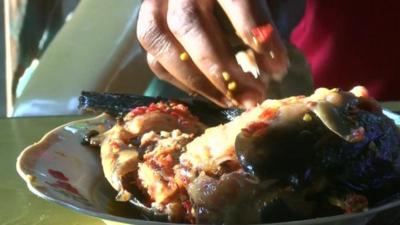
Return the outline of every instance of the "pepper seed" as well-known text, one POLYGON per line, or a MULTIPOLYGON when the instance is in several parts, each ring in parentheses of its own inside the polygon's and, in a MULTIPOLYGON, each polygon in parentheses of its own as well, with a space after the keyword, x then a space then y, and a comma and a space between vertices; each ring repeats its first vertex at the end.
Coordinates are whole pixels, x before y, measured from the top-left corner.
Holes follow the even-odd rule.
POLYGON ((228 85, 228 90, 232 91, 236 89, 237 85, 235 81, 231 81, 233 82, 229 82, 228 85))
POLYGON ((187 61, 189 59, 189 55, 185 52, 182 52, 179 57, 180 57, 180 60, 183 61, 187 61))
POLYGON ((223 79, 226 81, 229 81, 230 79, 230 74, 227 72, 222 72, 223 79))

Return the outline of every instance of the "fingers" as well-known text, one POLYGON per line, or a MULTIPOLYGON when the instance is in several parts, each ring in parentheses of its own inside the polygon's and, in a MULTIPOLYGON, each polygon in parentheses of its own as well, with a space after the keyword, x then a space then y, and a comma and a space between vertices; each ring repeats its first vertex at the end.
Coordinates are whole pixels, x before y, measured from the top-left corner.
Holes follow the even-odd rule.
POLYGON ((193 63, 188 55, 185 56, 184 50, 170 32, 165 21, 167 5, 167 1, 161 0, 146 0, 142 4, 138 20, 138 25, 137 29, 139 41, 148 53, 148 61, 151 68, 160 78, 169 82, 181 89, 190 93, 196 92, 208 98, 215 103, 223 107, 232 106, 231 102, 220 92, 212 84, 193 63))
POLYGON ((240 0, 217 0, 229 18, 237 34, 242 40, 246 44, 258 53, 257 56, 261 70, 269 74, 281 74, 285 73, 288 65, 288 60, 285 48, 276 29, 270 19, 267 3, 267 1, 263 0, 242 1, 240 0))
POLYGON ((170 0, 168 4, 167 22, 169 28, 174 36, 188 53, 196 66, 215 86, 220 92, 235 99, 242 105, 247 106, 254 105, 264 99, 266 87, 260 82, 254 79, 248 74, 243 73, 236 61, 233 54, 230 50, 229 45, 225 42, 223 34, 215 18, 210 9, 207 5, 210 1, 205 0, 200 2, 195 0, 170 0))
POLYGON ((189 94, 193 93, 193 89, 192 91, 189 87, 187 87, 179 81, 174 78, 152 55, 148 54, 147 55, 147 61, 150 68, 157 77, 161 80, 168 82, 189 94))
MULTIPOLYGON (((180 81, 178 80, 159 63, 152 55, 148 54, 147 55, 147 61, 150 68, 153 72, 158 78, 171 84, 184 91, 190 95, 197 94, 197 92, 193 90, 180 81)), ((220 94, 217 90, 215 90, 216 96, 210 96, 212 97, 208 98, 216 104, 222 107, 232 107, 233 103, 230 102, 225 99, 225 97, 220 94)), ((212 86, 209 88, 213 88, 212 86)))

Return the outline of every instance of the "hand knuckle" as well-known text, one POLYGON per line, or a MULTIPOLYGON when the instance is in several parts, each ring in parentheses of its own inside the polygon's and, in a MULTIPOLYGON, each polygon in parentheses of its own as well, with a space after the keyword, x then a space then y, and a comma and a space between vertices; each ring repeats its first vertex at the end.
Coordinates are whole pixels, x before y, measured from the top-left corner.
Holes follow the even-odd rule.
POLYGON ((149 4, 146 5, 143 5, 141 10, 142 11, 139 15, 138 23, 137 28, 137 37, 139 42, 143 47, 147 51, 151 52, 155 56, 160 54, 165 51, 169 48, 170 44, 167 37, 162 29, 161 22, 162 18, 158 17, 154 10, 147 9, 152 6, 149 4), (148 7, 148 8, 143 8, 144 7, 148 7))
POLYGON ((167 21, 168 27, 173 34, 178 37, 181 37, 192 33, 197 31, 200 24, 199 10, 195 5, 191 4, 185 4, 180 7, 169 10, 167 16, 167 21))

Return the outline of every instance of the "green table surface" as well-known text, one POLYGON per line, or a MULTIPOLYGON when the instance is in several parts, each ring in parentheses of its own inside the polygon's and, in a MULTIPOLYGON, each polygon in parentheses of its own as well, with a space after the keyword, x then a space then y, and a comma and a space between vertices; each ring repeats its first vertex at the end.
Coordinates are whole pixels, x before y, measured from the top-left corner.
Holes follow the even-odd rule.
POLYGON ((0 220, 1 225, 57 225, 105 225, 101 220, 88 216, 79 213, 50 202, 41 199, 30 192, 24 182, 18 175, 16 171, 16 159, 22 150, 27 146, 39 140, 46 133, 54 128, 67 122, 83 118, 82 116, 69 116, 67 117, 48 117, 26 118, 16 118, 0 119, 0 220))

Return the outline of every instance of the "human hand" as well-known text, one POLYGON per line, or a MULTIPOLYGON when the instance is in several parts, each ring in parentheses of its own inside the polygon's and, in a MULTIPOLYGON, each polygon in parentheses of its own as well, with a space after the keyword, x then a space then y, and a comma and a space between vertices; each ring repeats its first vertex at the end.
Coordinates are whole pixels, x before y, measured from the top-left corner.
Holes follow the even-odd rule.
POLYGON ((150 67, 159 78, 168 82, 189 93, 199 93, 222 107, 240 106, 246 108, 252 107, 265 98, 268 82, 272 75, 285 73, 288 62, 285 49, 276 30, 269 19, 268 7, 265 0, 184 0, 144 0, 139 13, 137 32, 139 42, 147 52, 147 58, 150 67), (234 52, 227 40, 229 38, 214 13, 218 3, 222 8, 242 42, 252 49, 255 53, 255 59, 262 75, 257 79, 251 75, 244 73, 236 61, 234 52))

